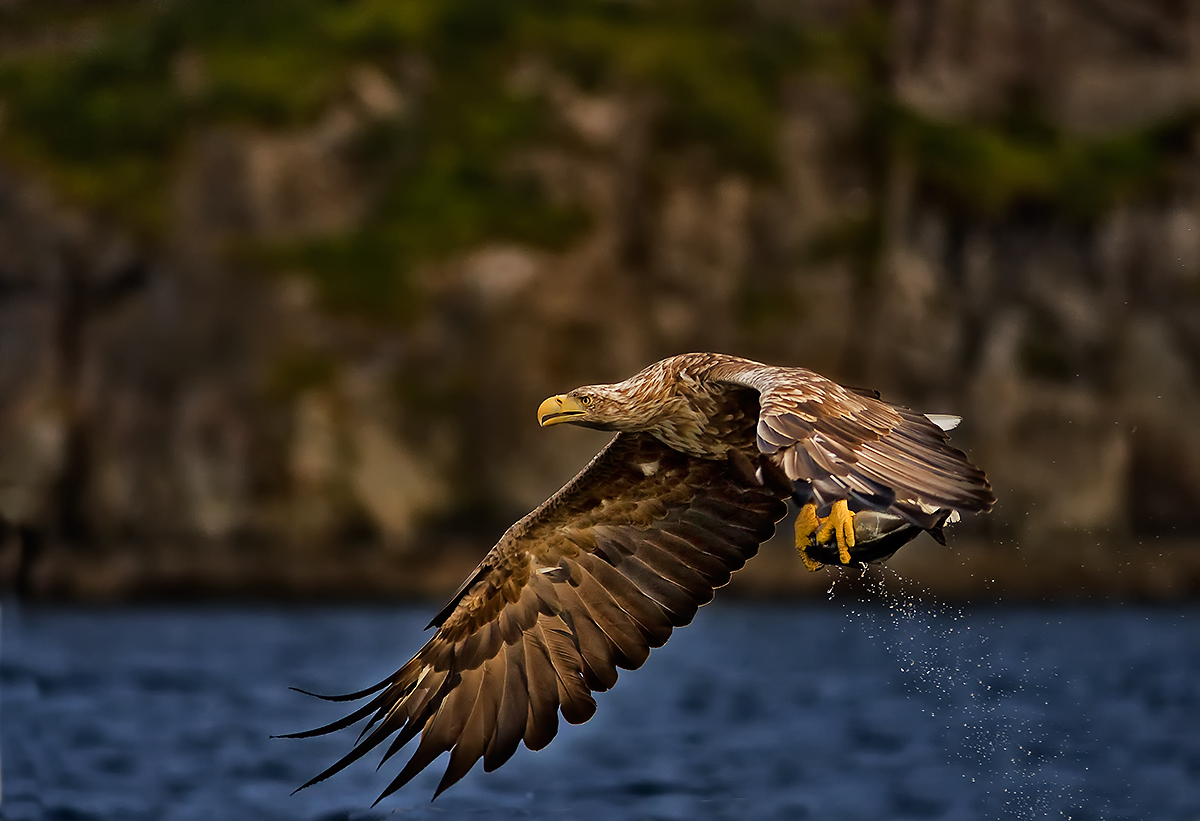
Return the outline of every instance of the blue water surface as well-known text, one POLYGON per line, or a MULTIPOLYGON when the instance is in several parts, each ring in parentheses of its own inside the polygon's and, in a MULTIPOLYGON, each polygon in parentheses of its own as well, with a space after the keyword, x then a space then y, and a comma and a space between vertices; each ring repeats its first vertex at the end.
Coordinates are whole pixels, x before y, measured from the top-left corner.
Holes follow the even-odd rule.
POLYGON ((350 747, 355 731, 309 740, 271 739, 272 734, 304 729, 337 717, 341 708, 288 690, 345 691, 373 683, 399 666, 422 642, 430 607, 217 607, 196 605, 102 608, 3 605, 0 639, 3 816, 4 820, 368 819, 836 819, 1200 819, 1200 608, 1189 607, 948 608, 885 597, 874 603, 835 600, 797 606, 721 603, 705 608, 639 671, 625 673, 588 724, 563 728, 550 748, 535 754, 523 749, 495 774, 477 769, 434 803, 429 803, 445 758, 373 810, 370 804, 402 764, 401 756, 376 773, 374 755, 321 784, 290 796, 291 791, 350 747))

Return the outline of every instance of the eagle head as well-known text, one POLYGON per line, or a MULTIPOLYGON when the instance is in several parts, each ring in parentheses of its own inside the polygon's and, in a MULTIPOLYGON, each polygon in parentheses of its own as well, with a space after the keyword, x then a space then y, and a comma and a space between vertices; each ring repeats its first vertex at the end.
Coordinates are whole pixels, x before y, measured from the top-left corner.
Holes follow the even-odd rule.
POLYGON ((678 368, 666 368, 675 360, 668 360, 651 366, 619 383, 582 386, 567 393, 549 397, 538 408, 539 425, 545 426, 566 422, 600 430, 628 432, 644 431, 659 434, 665 424, 669 429, 688 423, 694 412, 685 397, 678 391, 678 368))
POLYGON ((539 424, 543 427, 561 423, 569 423, 600 430, 624 430, 628 421, 625 398, 615 385, 595 385, 581 387, 564 394, 555 395, 542 402, 538 409, 539 424))

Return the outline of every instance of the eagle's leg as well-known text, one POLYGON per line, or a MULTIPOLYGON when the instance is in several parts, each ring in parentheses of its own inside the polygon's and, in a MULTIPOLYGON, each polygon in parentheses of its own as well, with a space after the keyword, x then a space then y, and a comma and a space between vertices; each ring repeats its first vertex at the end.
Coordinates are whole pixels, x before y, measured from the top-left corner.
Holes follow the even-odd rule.
POLYGON ((823 522, 816 535, 816 541, 821 542, 830 540, 831 536, 836 538, 839 560, 843 564, 849 564, 851 560, 850 548, 855 546, 854 525, 854 514, 850 511, 846 500, 837 500, 833 505, 830 514, 823 522))
POLYGON ((805 566, 810 571, 816 571, 822 567, 822 563, 811 557, 808 552, 808 548, 812 542, 812 538, 821 527, 821 521, 816 514, 816 506, 813 502, 802 506, 795 522, 795 547, 805 566))

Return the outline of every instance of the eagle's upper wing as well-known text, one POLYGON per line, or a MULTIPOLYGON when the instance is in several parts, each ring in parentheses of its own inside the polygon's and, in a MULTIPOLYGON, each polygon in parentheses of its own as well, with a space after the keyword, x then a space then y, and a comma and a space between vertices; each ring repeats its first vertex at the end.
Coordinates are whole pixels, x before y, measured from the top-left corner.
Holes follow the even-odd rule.
POLYGON ((371 701, 339 721, 292 737, 304 737, 338 730, 370 716, 359 742, 348 754, 304 786, 329 777, 395 734, 384 761, 421 733, 414 754, 379 799, 397 790, 446 750, 452 752, 437 793, 459 780, 481 756, 488 772, 506 762, 522 740, 529 749, 542 749, 557 733, 558 711, 569 723, 582 723, 595 712, 592 691, 605 691, 617 681, 617 668, 635 669, 703 604, 754 554, 785 513, 787 488, 761 484, 748 460, 707 460, 681 454, 646 434, 618 434, 584 470, 542 506, 510 528, 432 623, 439 630, 403 668, 373 687, 335 700, 375 696, 371 701))
POLYGON ((970 462, 962 451, 948 444, 948 433, 921 413, 880 400, 874 392, 846 388, 807 369, 765 366, 742 359, 720 364, 708 378, 759 391, 760 410, 756 433, 759 450, 768 455, 798 486, 798 493, 809 492, 820 507, 842 498, 862 508, 893 511, 923 527, 935 526, 948 510, 987 511, 995 499, 984 473, 970 462))

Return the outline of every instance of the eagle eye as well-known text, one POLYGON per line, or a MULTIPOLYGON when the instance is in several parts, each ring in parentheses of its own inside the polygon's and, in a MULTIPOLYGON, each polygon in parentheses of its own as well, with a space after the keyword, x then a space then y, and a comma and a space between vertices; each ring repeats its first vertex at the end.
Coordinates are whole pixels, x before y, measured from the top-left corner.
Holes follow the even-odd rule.
POLYGON ((582 406, 587 407, 591 406, 593 402, 592 396, 584 394, 579 397, 579 401, 582 406))

